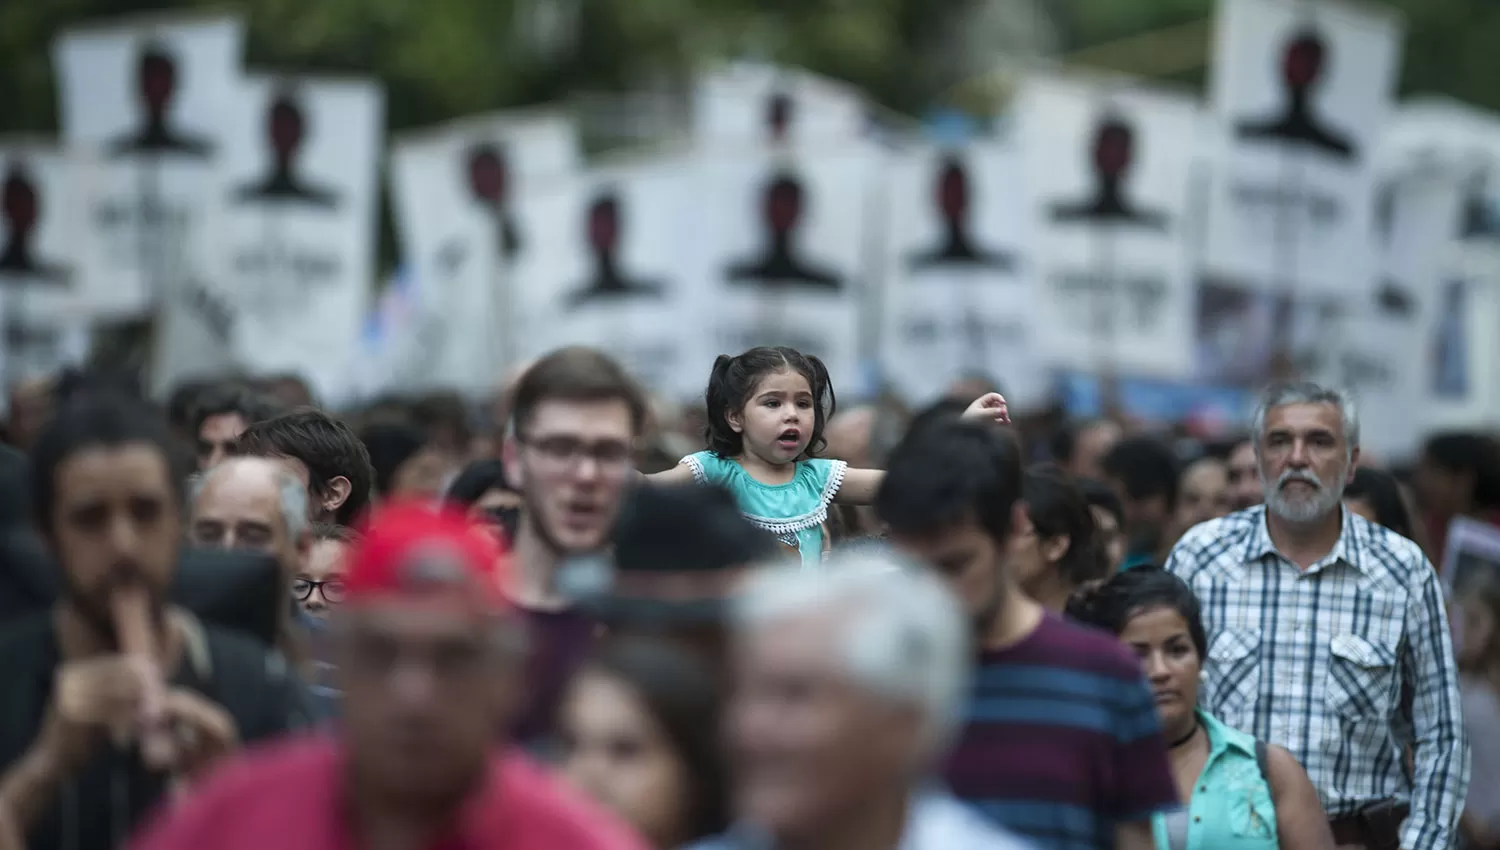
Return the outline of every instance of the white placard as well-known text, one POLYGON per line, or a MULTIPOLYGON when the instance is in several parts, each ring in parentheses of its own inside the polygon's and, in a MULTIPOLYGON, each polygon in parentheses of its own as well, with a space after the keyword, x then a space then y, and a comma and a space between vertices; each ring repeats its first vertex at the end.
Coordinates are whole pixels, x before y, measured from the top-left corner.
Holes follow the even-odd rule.
POLYGON ((701 143, 738 145, 782 141, 799 145, 807 143, 824 144, 860 137, 868 123, 868 106, 862 95, 852 87, 800 70, 750 63, 737 63, 699 77, 694 90, 694 139, 701 143))
POLYGON ((702 368, 705 376, 714 356, 764 345, 786 345, 824 360, 835 386, 852 386, 858 377, 858 303, 864 292, 863 243, 868 185, 875 154, 865 145, 850 142, 831 151, 717 157, 704 164, 696 217, 704 226, 701 231, 687 222, 686 232, 697 232, 708 257, 701 297, 695 299, 700 322, 708 328, 702 368))
POLYGON ((1374 149, 1389 112, 1398 69, 1401 28, 1396 15, 1383 9, 1326 0, 1220 0, 1210 100, 1220 131, 1204 261, 1211 270, 1268 291, 1352 297, 1367 296, 1374 269, 1370 248, 1374 149))
POLYGON ((701 395, 707 370, 700 358, 707 327, 698 312, 692 284, 702 280, 701 255, 684 235, 684 224, 692 221, 701 196, 694 160, 673 156, 666 159, 596 169, 571 180, 555 182, 525 196, 525 221, 537 239, 515 272, 524 357, 535 357, 565 345, 587 345, 603 349, 624 364, 645 386, 679 399, 701 395))
POLYGON ((1038 301, 1043 350, 1052 363, 1068 368, 1173 377, 1191 375, 1193 290, 1190 286, 1187 229, 1189 189, 1200 121, 1195 103, 1185 98, 1107 84, 1037 77, 1023 85, 1016 107, 1022 150, 1032 191, 1038 301))
POLYGON ((1046 373, 1037 356, 1035 297, 1029 261, 1030 222, 1021 155, 1013 148, 978 143, 964 149, 925 149, 901 155, 887 166, 886 291, 883 301, 882 362, 884 373, 902 395, 914 404, 926 404, 941 395, 951 381, 969 375, 989 375, 1000 381, 1012 406, 1027 407, 1041 402, 1049 389, 1046 373))
POLYGON ((217 211, 211 190, 215 166, 223 145, 226 110, 235 90, 244 34, 243 22, 235 16, 163 17, 69 31, 55 44, 54 59, 61 92, 62 129, 80 194, 81 227, 74 241, 81 298, 92 315, 123 318, 147 313, 156 297, 185 285, 183 281, 206 279, 212 250, 207 232, 217 211))
POLYGON ((411 363, 404 363, 396 385, 444 383, 473 393, 491 390, 516 358, 516 324, 508 274, 536 241, 521 224, 518 203, 531 186, 570 175, 581 161, 574 125, 560 115, 496 115, 474 118, 397 139, 391 154, 391 178, 397 221, 406 260, 410 264, 419 303, 419 322, 442 329, 411 363))
POLYGON ((0 312, 3 316, 5 379, 10 382, 49 375, 79 359, 75 340, 86 324, 86 316, 78 310, 78 277, 70 248, 79 208, 65 157, 53 143, 0 138, 0 312))
POLYGON ((297 371, 305 376, 322 398, 336 397, 346 355, 358 345, 371 293, 375 244, 377 170, 383 137, 383 91, 371 81, 255 76, 244 80, 227 147, 222 190, 225 203, 226 280, 234 314, 235 348, 242 363, 259 372, 297 371))

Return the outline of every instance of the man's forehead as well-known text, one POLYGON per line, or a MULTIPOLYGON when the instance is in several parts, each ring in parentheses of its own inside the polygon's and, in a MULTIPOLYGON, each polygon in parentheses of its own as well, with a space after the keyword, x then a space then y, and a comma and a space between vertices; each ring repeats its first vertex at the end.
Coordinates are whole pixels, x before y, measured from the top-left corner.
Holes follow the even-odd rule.
POLYGON ((409 601, 391 599, 387 600, 370 600, 349 606, 342 612, 353 632, 360 635, 379 637, 395 640, 424 640, 463 639, 481 636, 486 628, 495 624, 494 617, 473 612, 466 612, 455 606, 412 605, 409 601))
POLYGON ((631 411, 623 399, 577 400, 554 399, 543 402, 534 410, 529 428, 533 436, 568 436, 592 440, 614 439, 623 442, 633 439, 631 411))
POLYGON ((133 485, 135 489, 170 489, 170 466, 161 448, 145 443, 127 443, 114 446, 90 446, 75 452, 59 464, 57 479, 60 491, 64 489, 78 493, 107 486, 113 487, 122 479, 133 485))
POLYGON ((1304 432, 1313 431, 1331 431, 1335 433, 1342 433, 1342 419, 1338 407, 1332 403, 1315 402, 1313 403, 1296 403, 1277 406, 1268 411, 1266 419, 1266 430, 1278 430, 1304 432))

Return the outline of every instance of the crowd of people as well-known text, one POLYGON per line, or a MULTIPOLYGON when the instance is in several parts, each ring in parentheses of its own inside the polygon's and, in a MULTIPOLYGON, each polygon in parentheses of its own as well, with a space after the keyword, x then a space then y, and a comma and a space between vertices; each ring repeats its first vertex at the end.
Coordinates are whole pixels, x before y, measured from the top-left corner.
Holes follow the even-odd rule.
POLYGON ((1340 390, 1297 381, 1268 388, 1242 434, 1222 442, 1148 430, 1119 416, 1079 423, 1053 412, 1013 417, 997 387, 971 378, 921 412, 881 399, 842 410, 820 361, 787 348, 758 348, 714 362, 701 406, 677 409, 647 395, 607 353, 571 347, 529 364, 480 409, 444 393, 381 400, 341 416, 321 408, 295 377, 225 379, 186 386, 158 406, 118 376, 78 373, 13 389, 0 471, 0 848, 619 850, 1311 849, 1500 848, 1500 649, 1500 570, 1439 575, 1451 520, 1500 521, 1500 448, 1484 433, 1434 434, 1406 469, 1361 456, 1357 405, 1340 390))

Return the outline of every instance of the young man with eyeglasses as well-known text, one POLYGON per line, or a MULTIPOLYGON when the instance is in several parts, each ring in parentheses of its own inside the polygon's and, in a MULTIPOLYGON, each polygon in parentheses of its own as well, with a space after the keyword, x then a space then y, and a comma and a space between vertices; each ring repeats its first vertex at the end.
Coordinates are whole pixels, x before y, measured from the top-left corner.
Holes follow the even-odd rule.
POLYGON ((574 607, 555 584, 562 563, 606 549, 625 492, 634 482, 635 446, 645 427, 648 409, 643 394, 618 363, 596 350, 576 347, 556 351, 530 366, 514 388, 511 427, 502 452, 506 473, 521 495, 523 505, 514 548, 515 570, 507 593, 527 619, 533 644, 529 678, 531 702, 514 731, 521 743, 536 744, 546 742, 566 682, 587 656, 596 631, 596 621, 574 607))

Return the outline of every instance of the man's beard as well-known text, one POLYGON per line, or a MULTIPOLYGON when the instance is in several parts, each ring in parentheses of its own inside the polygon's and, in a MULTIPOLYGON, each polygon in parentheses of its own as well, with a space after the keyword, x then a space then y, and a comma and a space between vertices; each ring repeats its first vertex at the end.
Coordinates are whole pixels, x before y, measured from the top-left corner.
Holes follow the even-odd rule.
MULTIPOLYGON (((1275 482, 1267 481, 1262 473, 1262 481, 1265 491, 1265 504, 1271 513, 1290 523, 1305 524, 1313 522, 1329 514, 1340 504, 1343 486, 1336 488, 1328 486, 1314 473, 1308 470, 1285 470, 1275 482), (1283 488, 1287 483, 1300 480, 1313 488, 1313 493, 1306 500, 1292 500, 1287 498, 1283 488)), ((1340 467, 1334 475, 1341 484, 1346 476, 1346 468, 1340 467)))

